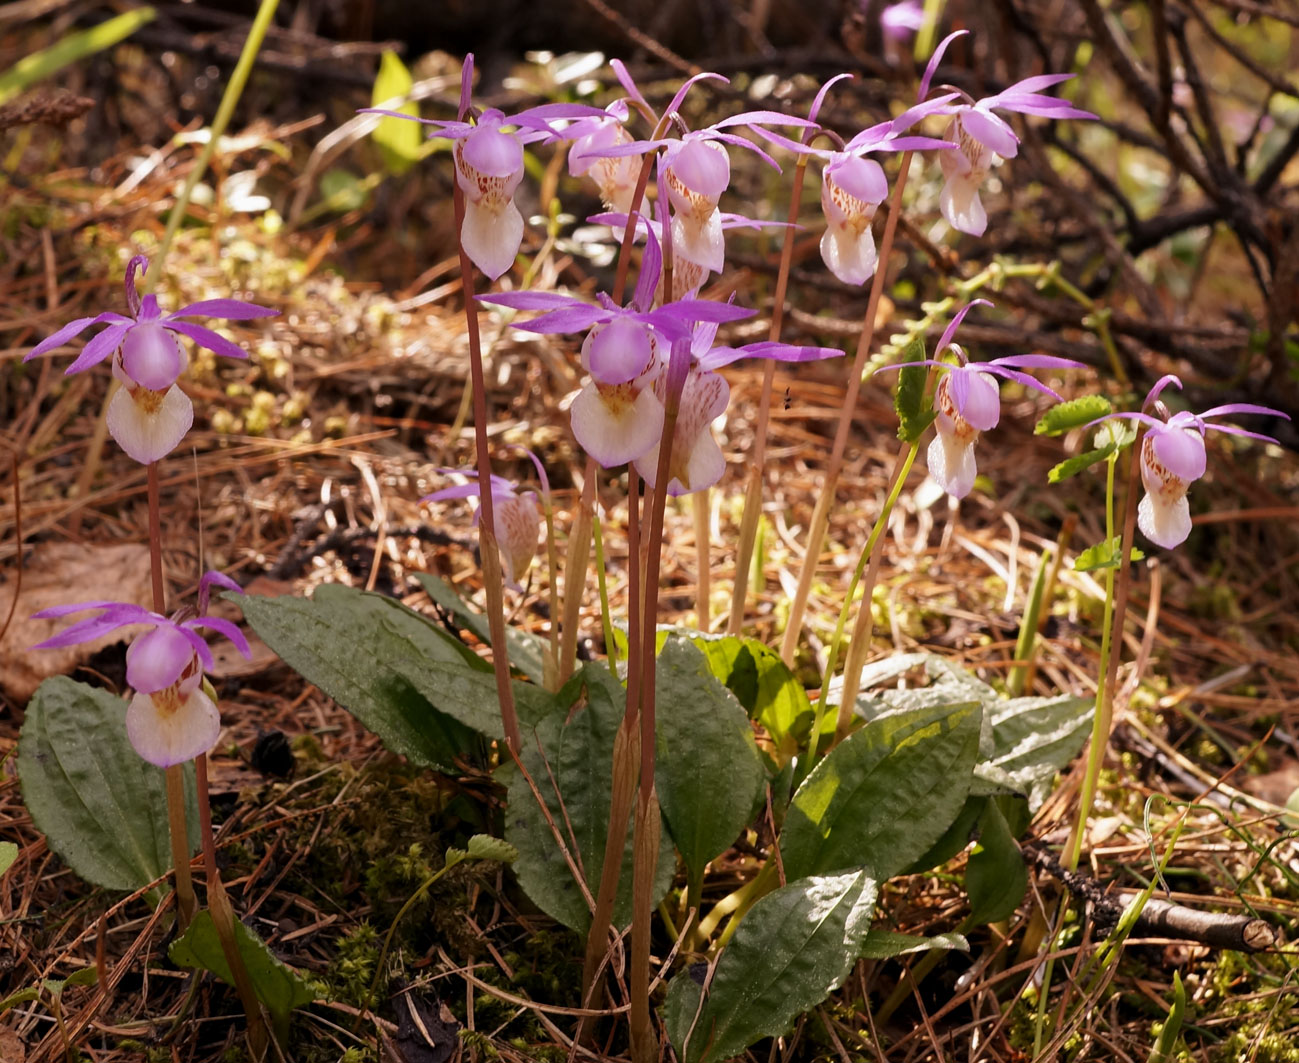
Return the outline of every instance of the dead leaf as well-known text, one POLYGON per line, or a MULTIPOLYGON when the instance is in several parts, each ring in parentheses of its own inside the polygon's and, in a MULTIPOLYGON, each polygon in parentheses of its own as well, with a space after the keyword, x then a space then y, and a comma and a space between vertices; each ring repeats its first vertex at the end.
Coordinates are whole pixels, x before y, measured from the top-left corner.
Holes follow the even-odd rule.
POLYGON ((26 1049, 23 1043, 16 1033, 10 1030, 0 1030, 0 1059, 8 1063, 25 1063, 26 1057, 26 1049))
MULTIPOLYGON (((37 544, 24 560, 21 591, 10 626, 0 640, 0 689, 12 702, 25 705, 44 678, 67 673, 101 649, 123 639, 117 632, 90 643, 36 652, 30 648, 68 625, 69 619, 31 620, 32 614, 50 606, 69 604, 85 600, 123 601, 150 607, 152 602, 148 545, 136 543, 105 545, 54 542, 37 544)), ((0 584, 0 618, 7 614, 16 579, 14 570, 9 568, 0 584)))

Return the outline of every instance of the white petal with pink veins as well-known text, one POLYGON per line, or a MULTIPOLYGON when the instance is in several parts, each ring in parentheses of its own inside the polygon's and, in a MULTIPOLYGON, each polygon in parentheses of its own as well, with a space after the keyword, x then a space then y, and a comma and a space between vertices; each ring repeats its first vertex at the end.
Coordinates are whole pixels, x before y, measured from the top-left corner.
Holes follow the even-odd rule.
POLYGON ((830 223, 820 240, 820 250, 824 263, 833 275, 846 284, 862 285, 873 276, 877 267, 877 249, 868 224, 859 234, 850 227, 830 223))
POLYGON ((1188 500, 1185 494, 1174 497, 1157 493, 1147 493, 1142 499, 1138 508, 1138 526, 1146 538, 1160 546, 1171 549, 1181 544, 1188 536, 1192 528, 1188 500))
POLYGON ((635 460, 655 445, 662 431, 664 414, 663 406, 649 387, 637 388, 630 384, 599 388, 592 380, 583 387, 571 406, 571 422, 574 435, 579 443, 602 467, 613 468, 635 460))
POLYGON ((984 172, 976 172, 964 176, 955 174, 948 177, 940 194, 940 209, 943 216, 954 229, 980 237, 986 231, 987 217, 979 194, 984 172))
POLYGON ((464 223, 461 232, 461 242, 468 257, 489 279, 495 280, 511 268, 521 245, 524 226, 522 216, 511 199, 498 208, 466 199, 464 223))
POLYGON ((108 429, 114 439, 131 458, 142 464, 155 462, 173 450, 185 436, 192 424, 193 410, 191 401, 178 386, 172 385, 165 393, 121 387, 110 402, 106 418, 108 429))
MULTIPOLYGON (((726 471, 724 455, 712 435, 710 426, 714 420, 725 412, 729 399, 729 386, 724 378, 717 373, 692 370, 687 377, 683 388, 669 462, 669 478, 668 493, 673 496, 699 491, 716 483, 726 471)), ((651 487, 656 486, 660 446, 656 445, 637 461, 636 468, 651 487)), ((661 391, 665 384, 661 381, 656 385, 661 391)))
POLYGON ((941 431, 936 434, 927 451, 928 470, 932 478, 951 495, 961 500, 972 490, 977 473, 973 441, 964 443, 941 431))
POLYGON ((126 727, 129 740, 136 751, 144 760, 163 768, 184 763, 211 749, 218 739, 220 731, 219 709, 199 686, 185 694, 171 688, 153 695, 138 693, 133 697, 126 714, 126 727))
MULTIPOLYGON (((720 211, 714 210, 706 216, 679 214, 674 217, 672 223, 673 252, 676 257, 686 259, 714 272, 720 272, 724 267, 724 242, 720 211)), ((680 291, 674 291, 675 298, 680 298, 680 291)))
POLYGON ((494 495, 493 524, 508 585, 517 590, 535 555, 541 518, 537 508, 535 493, 529 492, 522 495, 494 495))

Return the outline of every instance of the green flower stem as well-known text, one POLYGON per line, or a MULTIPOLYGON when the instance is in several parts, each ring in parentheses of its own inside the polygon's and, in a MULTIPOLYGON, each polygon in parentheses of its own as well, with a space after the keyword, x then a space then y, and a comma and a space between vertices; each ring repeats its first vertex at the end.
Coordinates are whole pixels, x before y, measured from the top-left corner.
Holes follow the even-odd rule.
MULTIPOLYGON (((843 602, 831 643, 824 678, 815 708, 807 765, 809 770, 815 762, 827 705, 830 682, 836 667, 855 591, 869 565, 871 573, 863 593, 853 645, 869 640, 871 600, 875 575, 878 571, 877 546, 919 450, 919 441, 906 445, 900 453, 893 471, 890 491, 861 553, 843 602)), ((848 676, 845 672, 843 694, 839 711, 840 729, 845 729, 844 720, 851 717, 851 708, 856 696, 856 681, 852 685, 852 699, 848 697, 849 689, 848 676)))
POLYGON ((597 572, 597 582, 600 601, 602 626, 607 661, 613 678, 617 681, 617 649, 612 622, 602 535, 602 523, 597 516, 594 520, 592 528, 597 572))
MULTIPOLYGON (((711 605, 711 576, 710 489, 705 488, 691 494, 691 501, 696 549, 696 604, 697 626, 701 633, 707 633, 710 627, 711 605)), ((736 580, 736 586, 744 587, 743 578, 736 580)))
MULTIPOLYGON (((753 557, 762 505, 762 492, 771 402, 774 382, 775 360, 769 358, 765 364, 762 389, 759 402, 754 451, 752 456, 739 535, 732 600, 727 630, 730 635, 738 635, 742 629, 747 597, 746 577, 753 557)), ((784 235, 775 290, 769 340, 775 342, 780 340, 783 328, 784 309, 796 232, 793 226, 797 223, 807 165, 808 156, 800 153, 792 182, 788 215, 789 228, 784 235)))
POLYGON ((867 357, 875 336, 879 305, 899 219, 902 212, 902 198, 914 152, 908 151, 902 157, 879 248, 877 268, 872 285, 851 372, 849 376, 830 456, 809 530, 796 593, 793 599, 780 653, 786 664, 793 666, 808 598, 828 525, 849 432, 853 421, 867 357))

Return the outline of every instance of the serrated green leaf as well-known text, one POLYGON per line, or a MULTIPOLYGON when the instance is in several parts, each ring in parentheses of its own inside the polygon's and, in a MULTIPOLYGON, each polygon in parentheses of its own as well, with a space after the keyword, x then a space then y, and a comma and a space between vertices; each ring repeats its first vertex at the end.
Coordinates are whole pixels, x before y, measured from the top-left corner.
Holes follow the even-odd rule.
MULTIPOLYGON (((494 678, 489 664, 429 620, 393 599, 341 586, 321 586, 312 598, 239 596, 238 603, 252 627, 283 660, 344 707, 384 741, 386 747, 418 764, 454 771, 457 756, 473 756, 480 748, 479 735, 500 736, 501 728, 494 678)), ((516 682, 513 688, 521 717, 550 711, 554 697, 530 684, 516 682)))
POLYGON ((9 842, 0 842, 0 876, 2 876, 15 862, 19 854, 19 849, 16 844, 9 842))
POLYGON ((783 864, 788 879, 866 864, 882 882, 910 865, 941 836, 964 806, 979 748, 982 711, 979 702, 967 700, 894 713, 872 721, 842 742, 810 773, 792 800, 780 841, 783 864))
POLYGON ((17 991, 4 999, 0 1000, 0 1014, 19 1004, 38 1000, 40 995, 40 989, 36 987, 28 987, 17 991))
POLYGON ((502 840, 489 835, 476 834, 470 838, 468 844, 468 855, 476 859, 495 861, 508 864, 514 862, 518 856, 518 850, 512 845, 502 840))
MULTIPOLYGON (((904 442, 915 442, 935 419, 936 413, 926 399, 926 388, 930 366, 908 365, 900 369, 894 406, 899 418, 898 438, 904 442)), ((910 341, 901 356, 901 362, 915 362, 924 360, 926 356, 923 335, 915 335, 910 341)))
POLYGON ((1071 430, 1082 427, 1112 412, 1113 408, 1109 400, 1099 395, 1087 395, 1058 404, 1050 409, 1035 425, 1035 434, 1058 435, 1071 430))
MULTIPOLYGON (((588 883, 599 884, 612 800, 611 770, 614 740, 624 713, 625 689, 610 676, 607 666, 602 662, 585 665, 575 678, 585 697, 569 712, 548 715, 525 727, 522 757, 568 847, 580 862, 588 883)), ((542 910, 565 925, 584 933, 590 924, 590 912, 532 792, 520 773, 506 768, 509 777, 505 837, 519 852, 513 868, 525 892, 542 910)), ((614 921, 624 927, 631 917, 632 830, 628 827, 614 921)), ((667 892, 677 865, 669 831, 663 830, 654 888, 655 903, 667 892)))
MULTIPOLYGON (((388 171, 397 176, 404 174, 419 159, 424 138, 423 128, 417 121, 386 117, 381 119, 372 134, 388 171)), ((394 51, 386 50, 381 53, 379 70, 373 87, 371 106, 376 107, 387 104, 386 109, 395 110, 414 119, 419 117, 418 107, 413 101, 395 107, 388 102, 408 94, 414 84, 411 74, 394 51)))
POLYGON ((699 986, 676 985, 682 978, 693 984, 688 971, 678 975, 668 993, 666 1026, 683 1063, 713 1063, 735 1056, 759 1038, 783 1034, 798 1015, 822 1002, 847 977, 868 934, 878 887, 865 869, 836 875, 801 878, 761 898, 745 916, 730 944, 721 952, 708 993, 699 1008, 699 986))
MULTIPOLYGON (((253 931, 236 918, 234 922, 236 945, 257 997, 270 1013, 279 1040, 285 1044, 289 1016, 293 1009, 312 1002, 317 996, 313 985, 281 961, 253 931)), ((210 912, 205 908, 197 914, 184 935, 172 943, 168 951, 169 958, 179 966, 208 971, 229 985, 235 984, 210 912)))
POLYGON ((938 949, 969 952, 969 943, 962 934, 948 933, 927 937, 873 929, 868 932, 859 951, 859 958, 881 960, 938 949))
POLYGON ((691 878, 701 878, 706 864, 730 847, 750 820, 767 776, 747 716, 736 697, 713 676, 703 653, 685 638, 670 638, 657 658, 656 786, 664 817, 691 878))
MULTIPOLYGON (((1083 551, 1074 562, 1074 571, 1087 572, 1116 568, 1120 567, 1121 549, 1121 537, 1116 536, 1111 539, 1094 545, 1083 551)), ((1142 560, 1145 555, 1139 548, 1132 547, 1129 554, 1130 561, 1135 562, 1142 560)))
POLYGON ((1107 447, 1094 450, 1069 458, 1053 467, 1048 474, 1048 482, 1054 484, 1066 480, 1105 460, 1114 453, 1114 447, 1107 447))
POLYGON ((978 829, 979 837, 967 864, 965 881, 971 907, 969 918, 973 924, 991 923, 1007 918, 1017 909, 1027 890, 1028 876, 1023 858, 1006 821, 995 801, 989 800, 979 821, 978 829))
MULTIPOLYGON (((461 598, 454 588, 439 577, 429 573, 418 573, 416 578, 434 603, 451 613, 456 622, 487 646, 491 644, 489 624, 486 616, 461 598)), ((544 660, 547 649, 546 640, 540 636, 506 625, 506 641, 510 666, 540 683, 544 673, 544 660)))
MULTIPOLYGON (((19 741, 18 770, 25 804, 52 849, 84 880, 112 889, 134 891, 165 875, 172 865, 164 770, 142 760, 129 743, 124 725, 127 702, 107 692, 58 676, 43 682, 29 703, 19 741)), ((185 773, 191 852, 197 850, 197 808, 192 764, 185 773)))

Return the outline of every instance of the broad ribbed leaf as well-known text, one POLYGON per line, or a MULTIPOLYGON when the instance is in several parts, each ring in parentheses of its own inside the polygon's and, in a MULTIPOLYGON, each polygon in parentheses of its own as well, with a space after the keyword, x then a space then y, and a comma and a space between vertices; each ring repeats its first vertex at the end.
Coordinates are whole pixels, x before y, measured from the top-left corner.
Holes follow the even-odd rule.
POLYGON ((664 818, 691 877, 701 876, 707 862, 728 849, 749 822, 767 776, 747 716, 736 697, 713 676, 704 655, 688 640, 670 637, 657 659, 656 784, 664 818))
MULTIPOLYGON (((59 675, 42 683, 29 703, 19 741, 18 768, 24 802, 49 845, 82 879, 111 889, 136 890, 163 876, 172 867, 164 770, 142 760, 129 743, 125 727, 126 701, 107 692, 59 675)), ((197 812, 192 765, 186 765, 187 812, 191 829, 191 851, 197 850, 197 812)))
POLYGON ((908 867, 941 836, 964 806, 979 748, 982 709, 977 701, 963 701, 894 713, 873 721, 843 740, 808 776, 791 801, 780 843, 785 872, 789 880, 866 864, 882 882, 908 867))
MULTIPOLYGON (((580 864, 591 893, 595 892, 601 871, 612 799, 611 769, 614 741, 624 710, 624 689, 612 679, 604 662, 585 665, 569 688, 585 691, 569 714, 557 713, 539 719, 533 728, 525 728, 522 757, 568 847, 580 864)), ((506 768, 509 775, 505 839, 519 851, 513 867, 528 898, 549 915, 575 930, 586 932, 591 912, 522 773, 506 768)), ((620 927, 630 922, 633 833, 629 824, 614 918, 620 927)), ((675 870, 675 858, 669 832, 664 829, 654 887, 655 903, 667 892, 675 870)))
MULTIPOLYGON (((931 402, 927 402, 925 393, 930 367, 918 365, 908 365, 900 370, 894 406, 899 418, 898 438, 903 442, 912 443, 919 439, 936 417, 931 402)), ((902 362, 915 362, 924 360, 926 356, 923 336, 917 334, 902 353, 902 362)))
POLYGON ((993 745, 991 753, 976 766, 972 794, 1021 794, 1029 799, 1030 808, 1035 811, 1048 794, 1055 773, 1064 768, 1080 750, 1090 733, 1094 699, 1064 695, 1051 698, 1027 697, 995 702, 984 707, 991 723, 993 745))
MULTIPOLYGON (((450 613, 457 623, 487 646, 491 641, 487 617, 460 597, 450 585, 434 574, 420 572, 416 577, 432 601, 450 613)), ((540 683, 543 677, 546 642, 540 636, 506 625, 506 642, 510 666, 540 683)))
POLYGON ((1058 435, 1076 428, 1082 427, 1111 413, 1113 408, 1109 400, 1099 395, 1090 395, 1060 403, 1050 409, 1037 423, 1034 430, 1036 434, 1058 435))
POLYGON ((822 1002, 848 975, 868 935, 878 887, 865 869, 839 874, 798 879, 764 897, 750 910, 718 961, 709 990, 699 1007, 700 990, 688 971, 677 976, 669 990, 665 1022, 679 1057, 686 1063, 713 1063, 733 1057, 760 1038, 784 1033, 798 1015, 822 1002))
POLYGON ((995 800, 988 800, 978 825, 979 839, 967 863, 965 881, 971 907, 969 919, 972 924, 992 923, 1007 918, 1014 912, 1024 897, 1028 883, 1027 869, 1015 839, 995 800))

